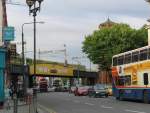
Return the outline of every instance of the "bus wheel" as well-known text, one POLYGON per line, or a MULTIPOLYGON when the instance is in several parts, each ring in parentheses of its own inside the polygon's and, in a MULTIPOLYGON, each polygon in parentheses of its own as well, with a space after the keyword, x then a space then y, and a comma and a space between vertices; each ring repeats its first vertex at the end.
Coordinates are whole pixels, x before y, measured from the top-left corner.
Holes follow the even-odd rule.
POLYGON ((124 100, 122 96, 123 95, 121 91, 120 90, 118 100, 123 101, 124 100))
POLYGON ((116 100, 119 100, 119 97, 116 97, 116 100))
POLYGON ((143 102, 147 104, 149 103, 148 93, 145 91, 144 90, 143 98, 143 102))

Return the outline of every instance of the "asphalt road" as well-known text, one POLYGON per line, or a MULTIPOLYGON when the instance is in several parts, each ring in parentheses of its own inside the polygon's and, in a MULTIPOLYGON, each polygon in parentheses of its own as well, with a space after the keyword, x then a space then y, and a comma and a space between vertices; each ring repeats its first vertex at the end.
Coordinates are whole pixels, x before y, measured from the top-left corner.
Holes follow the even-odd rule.
POLYGON ((73 94, 65 93, 53 92, 49 92, 51 93, 42 93, 38 94, 38 103, 42 106, 43 106, 48 109, 47 110, 51 109, 57 113, 150 113, 150 106, 149 104, 145 104, 141 102, 125 101, 119 101, 112 97, 104 98, 91 98, 84 96, 74 96, 73 94))

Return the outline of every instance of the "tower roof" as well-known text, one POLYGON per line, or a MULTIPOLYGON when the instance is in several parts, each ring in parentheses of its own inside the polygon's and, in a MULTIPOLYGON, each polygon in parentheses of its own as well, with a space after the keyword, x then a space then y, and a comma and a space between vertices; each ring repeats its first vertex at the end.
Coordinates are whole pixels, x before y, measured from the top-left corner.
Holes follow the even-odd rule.
POLYGON ((108 18, 107 20, 99 25, 99 28, 108 27, 110 27, 116 24, 118 24, 112 21, 108 18))

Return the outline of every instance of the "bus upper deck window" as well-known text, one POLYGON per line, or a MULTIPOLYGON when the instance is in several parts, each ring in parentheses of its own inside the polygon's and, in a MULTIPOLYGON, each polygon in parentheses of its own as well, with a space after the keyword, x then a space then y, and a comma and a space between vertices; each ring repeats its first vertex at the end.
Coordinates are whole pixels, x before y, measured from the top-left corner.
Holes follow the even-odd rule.
POLYGON ((148 59, 150 59, 150 47, 148 50, 148 59))
POLYGON ((117 57, 114 57, 113 60, 113 66, 117 66, 117 57))
POLYGON ((137 62, 139 59, 139 51, 135 51, 137 52, 133 52, 132 55, 132 62, 137 62))
POLYGON ((147 54, 148 56, 147 52, 148 54, 147 49, 143 49, 145 50, 141 50, 140 53, 140 61, 145 60, 147 60, 147 54))
POLYGON ((124 63, 126 64, 131 63, 131 54, 129 53, 130 54, 126 54, 125 57, 125 62, 124 63))
POLYGON ((118 65, 122 65, 124 62, 124 56, 119 56, 118 59, 118 65))

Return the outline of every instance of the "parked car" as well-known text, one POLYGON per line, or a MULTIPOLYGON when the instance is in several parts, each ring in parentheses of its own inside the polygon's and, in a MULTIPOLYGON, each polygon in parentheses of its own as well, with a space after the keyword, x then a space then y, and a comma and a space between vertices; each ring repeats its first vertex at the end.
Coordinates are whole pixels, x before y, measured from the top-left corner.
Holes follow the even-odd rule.
POLYGON ((55 87, 55 92, 63 92, 63 87, 62 86, 59 86, 55 87))
POLYGON ((74 93, 76 89, 76 86, 71 86, 69 93, 70 91, 70 93, 74 93))
POLYGON ((62 86, 62 91, 64 92, 68 92, 69 90, 69 86, 65 85, 66 86, 62 86))
POLYGON ((56 87, 52 86, 54 87, 48 87, 48 92, 54 92, 56 87))
POLYGON ((75 92, 74 90, 74 95, 77 96, 84 96, 88 95, 89 90, 89 86, 79 86, 81 87, 76 87, 75 92))
POLYGON ((106 89, 105 85, 101 84, 96 84, 96 85, 92 87, 94 88, 90 88, 88 94, 89 97, 108 97, 109 94, 107 88, 106 89))

